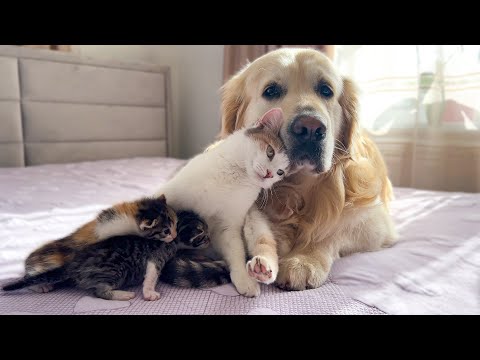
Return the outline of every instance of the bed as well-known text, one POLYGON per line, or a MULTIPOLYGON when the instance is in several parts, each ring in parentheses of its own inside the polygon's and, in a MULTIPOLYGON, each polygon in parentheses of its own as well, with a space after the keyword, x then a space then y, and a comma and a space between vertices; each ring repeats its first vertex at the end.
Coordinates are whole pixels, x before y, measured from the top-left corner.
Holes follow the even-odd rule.
MULTIPOLYGON (((65 235, 94 216, 98 211, 114 203, 151 194, 185 164, 185 160, 169 157, 171 131, 169 101, 169 70, 165 67, 105 62, 44 51, 1 46, 0 54, 0 116, 0 285, 22 275, 25 256, 42 243, 65 235)), ((436 192, 395 187, 396 198, 391 209, 400 234, 400 241, 390 248, 375 252, 354 254, 336 261, 327 282, 321 288, 297 292, 286 292, 271 286, 262 286, 262 296, 250 300, 239 295, 231 284, 203 290, 177 288, 161 283, 157 287, 163 297, 155 302, 142 301, 140 287, 134 289, 138 297, 128 302, 106 301, 74 289, 63 289, 45 294, 38 294, 26 289, 13 293, 0 292, 0 314, 68 314, 73 315, 138 314, 226 314, 249 315, 318 314, 480 314, 480 194, 436 192)))

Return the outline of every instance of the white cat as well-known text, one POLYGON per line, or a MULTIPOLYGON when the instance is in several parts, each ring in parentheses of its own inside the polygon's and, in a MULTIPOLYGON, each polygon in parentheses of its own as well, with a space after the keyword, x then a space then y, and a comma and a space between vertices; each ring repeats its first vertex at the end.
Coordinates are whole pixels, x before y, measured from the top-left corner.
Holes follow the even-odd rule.
POLYGON ((272 109, 262 116, 254 127, 239 130, 204 153, 196 156, 156 193, 157 197, 165 193, 168 204, 176 210, 192 210, 205 220, 209 226, 213 249, 226 261, 229 267, 231 280, 240 294, 250 297, 259 295, 260 289, 258 282, 269 284, 274 282, 278 272, 278 259, 275 241, 271 238, 259 238, 256 233, 260 230, 262 234, 271 234, 266 221, 254 204, 262 189, 269 189, 274 183, 283 179, 287 174, 289 163, 279 132, 283 121, 283 112, 279 109, 272 109), (244 230, 248 251, 254 257, 246 264, 246 251, 241 232, 248 212, 250 226, 244 230))

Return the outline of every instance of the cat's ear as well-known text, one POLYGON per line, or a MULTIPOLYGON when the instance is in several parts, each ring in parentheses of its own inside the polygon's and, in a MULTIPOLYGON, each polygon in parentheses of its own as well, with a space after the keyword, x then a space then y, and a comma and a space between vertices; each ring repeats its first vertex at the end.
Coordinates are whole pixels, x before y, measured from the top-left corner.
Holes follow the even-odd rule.
POLYGON ((144 231, 148 229, 152 229, 154 227, 158 224, 158 220, 156 219, 152 220, 146 219, 142 221, 139 226, 142 231, 144 231))
POLYGON ((159 201, 161 203, 166 203, 166 198, 164 194, 160 195, 157 199, 157 201, 159 201))
POLYGON ((284 121, 284 116, 283 111, 279 108, 273 108, 267 112, 257 121, 256 125, 258 126, 262 125, 268 128, 274 132, 275 134, 279 133, 284 121))

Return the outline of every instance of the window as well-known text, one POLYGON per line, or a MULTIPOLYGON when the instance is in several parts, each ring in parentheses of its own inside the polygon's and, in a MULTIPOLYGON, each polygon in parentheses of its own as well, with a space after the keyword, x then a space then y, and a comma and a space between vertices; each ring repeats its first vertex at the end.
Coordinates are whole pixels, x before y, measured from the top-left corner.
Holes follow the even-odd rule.
POLYGON ((338 45, 336 61, 342 72, 356 80, 361 90, 361 114, 362 126, 376 134, 384 134, 393 129, 427 128, 442 131, 465 131, 480 130, 480 45, 434 45, 428 46, 396 45, 384 46, 374 45, 352 46, 338 45))

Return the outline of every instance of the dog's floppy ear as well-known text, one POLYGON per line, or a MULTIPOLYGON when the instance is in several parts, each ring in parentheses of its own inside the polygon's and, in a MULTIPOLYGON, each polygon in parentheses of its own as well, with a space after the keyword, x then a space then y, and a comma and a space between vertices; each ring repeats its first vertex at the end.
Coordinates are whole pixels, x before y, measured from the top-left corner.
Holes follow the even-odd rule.
POLYGON ((222 126, 220 136, 220 138, 224 138, 243 126, 243 115, 246 109, 248 103, 245 97, 245 83, 244 68, 225 83, 221 89, 222 95, 222 102, 221 106, 222 114, 222 126))
POLYGON ((357 89, 354 83, 348 78, 343 78, 343 90, 339 102, 342 108, 343 122, 340 137, 341 142, 345 147, 345 149, 349 150, 356 135, 358 130, 358 100, 357 89))

